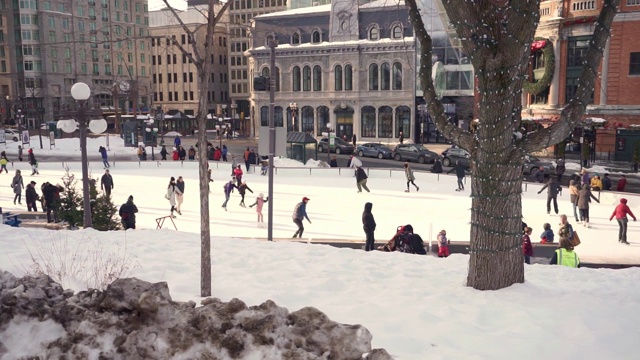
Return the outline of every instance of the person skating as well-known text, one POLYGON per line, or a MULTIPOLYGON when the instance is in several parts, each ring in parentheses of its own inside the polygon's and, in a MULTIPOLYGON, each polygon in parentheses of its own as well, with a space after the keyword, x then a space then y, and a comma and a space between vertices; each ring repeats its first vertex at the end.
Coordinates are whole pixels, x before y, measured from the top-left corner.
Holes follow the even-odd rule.
POLYGON ((162 145, 162 148, 160 152, 161 156, 161 160, 167 160, 168 151, 167 150, 165 145, 162 145))
POLYGON ((365 233, 366 238, 365 247, 365 251, 370 251, 374 250, 374 242, 375 244, 374 234, 376 227, 376 223, 374 217, 372 213, 372 202, 367 202, 364 206, 364 210, 362 215, 363 229, 365 233))
POLYGON ((416 191, 419 191, 419 187, 415 184, 415 177, 412 169, 408 162, 404 162, 404 169, 406 180, 406 188, 405 192, 410 192, 409 184, 413 184, 416 189, 416 191))
POLYGON ((627 227, 628 223, 627 214, 633 218, 633 221, 637 221, 635 216, 630 209, 627 204, 627 198, 621 198, 619 203, 614 210, 610 218, 610 222, 615 216, 619 226, 618 242, 629 245, 627 241, 627 227))
POLYGON ((192 146, 191 146, 188 151, 188 159, 191 161, 195 160, 196 152, 194 147, 192 146))
POLYGON ((557 160, 556 165, 556 173, 557 179, 559 184, 562 184, 562 177, 566 169, 565 160, 561 158, 557 160))
POLYGON ((307 214, 306 209, 307 204, 310 199, 306 197, 303 197, 302 201, 295 206, 293 214, 293 222, 297 225, 298 229, 297 230, 292 237, 293 238, 297 237, 301 238, 304 231, 303 220, 306 218, 309 223, 312 224, 307 214))
POLYGON ((578 216, 577 207, 578 203, 579 191, 580 189, 579 180, 570 180, 569 185, 570 202, 571 202, 573 210, 574 215, 576 222, 579 222, 580 220, 578 216))
POLYGON ((361 166, 356 168, 356 180, 358 191, 358 193, 361 193, 363 188, 368 192, 370 192, 369 188, 366 186, 368 177, 366 173, 362 167, 361 166))
POLYGON ((247 182, 243 182, 238 186, 237 186, 239 194, 241 195, 241 201, 239 205, 243 207, 246 207, 245 202, 245 195, 247 190, 253 193, 252 189, 250 189, 246 183, 247 182))
POLYGON ((130 195, 126 203, 122 204, 119 210, 119 215, 121 218, 121 222, 124 230, 131 229, 136 229, 136 222, 135 215, 138 211, 137 207, 133 201, 134 199, 132 195, 130 195))
POLYGON ((176 210, 179 215, 182 215, 181 210, 181 206, 183 202, 184 198, 185 183, 183 177, 179 176, 176 182, 176 202, 177 200, 176 210))
POLYGON ((457 178, 457 182, 458 188, 454 191, 464 191, 464 184, 463 179, 465 178, 466 174, 466 170, 464 165, 458 160, 455 165, 455 166, 450 169, 447 173, 448 174, 454 172, 456 173, 457 178))
POLYGON ((238 187, 234 184, 234 179, 233 177, 223 186, 225 198, 224 204, 223 202, 222 207, 223 208, 227 211, 227 204, 230 198, 231 193, 235 190, 233 189, 238 187))
POLYGON ((547 188, 547 214, 550 214, 551 208, 551 201, 553 203, 555 214, 558 214, 558 210, 557 199, 558 193, 562 191, 562 189, 555 179, 552 175, 549 180, 538 192, 538 194, 542 193, 547 188))
POLYGON ((265 200, 263 193, 260 193, 256 199, 256 202, 253 204, 249 206, 252 207, 256 206, 257 219, 258 225, 259 227, 263 226, 264 221, 263 220, 263 216, 262 211, 264 203, 268 202, 269 198, 267 197, 265 200))
POLYGON ((12 178, 11 186, 15 195, 13 200, 14 206, 16 203, 16 199, 19 205, 21 205, 22 190, 24 189, 24 185, 20 170, 16 170, 15 174, 13 180, 12 178))
POLYGON ((31 211, 38 212, 37 206, 36 202, 40 200, 40 198, 35 187, 36 183, 35 181, 32 181, 27 185, 26 190, 26 199, 28 211, 31 212, 31 211))
POLYGON ((39 173, 37 169, 37 161, 35 157, 35 155, 32 148, 31 147, 28 151, 28 155, 29 163, 30 164, 32 169, 32 175, 40 174, 39 173))
POLYGON ((241 165, 237 165, 237 166, 233 171, 233 176, 235 177, 236 181, 236 186, 239 186, 242 182, 243 171, 242 170, 241 165))
POLYGON ((177 189, 174 177, 170 177, 170 182, 167 188, 167 192, 165 196, 166 199, 169 200, 171 208, 170 209, 170 215, 173 219, 177 217, 172 213, 177 209, 175 209, 176 205, 176 195, 178 190, 177 189))
POLYGON ((105 193, 107 197, 110 197, 111 192, 114 187, 114 182, 112 177, 108 169, 107 169, 101 178, 101 188, 105 193))
POLYGON ((108 161, 108 156, 106 148, 102 146, 99 147, 99 153, 101 154, 102 162, 103 160, 103 165, 105 168, 105 169, 110 167, 110 165, 108 161))
POLYGON ((348 165, 348 167, 354 170, 354 176, 356 176, 356 172, 357 168, 363 166, 363 165, 360 159, 359 159, 353 155, 351 155, 348 165))
POLYGON ((592 199, 599 203, 599 200, 591 193, 589 185, 586 185, 581 188, 579 192, 578 201, 578 207, 580 214, 581 221, 583 222, 583 226, 589 228, 589 204, 592 199))
POLYGON ((225 163, 226 162, 228 161, 227 157, 228 153, 228 149, 226 145, 227 144, 223 144, 222 149, 222 159, 225 163))

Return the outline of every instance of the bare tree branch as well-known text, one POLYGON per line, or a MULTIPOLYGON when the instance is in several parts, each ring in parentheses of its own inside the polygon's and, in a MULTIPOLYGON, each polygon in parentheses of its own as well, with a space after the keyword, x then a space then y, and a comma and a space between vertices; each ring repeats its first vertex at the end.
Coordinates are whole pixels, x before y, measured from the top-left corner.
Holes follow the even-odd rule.
MULTIPOLYGON (((193 46, 195 43, 194 44, 195 37, 194 39, 193 33, 180 17, 176 10, 169 4, 168 0, 163 0, 166 6, 181 26, 187 35, 188 37, 192 39, 192 47, 194 48, 194 53, 195 59, 199 61, 201 58, 197 46, 193 46)), ((174 42, 175 45, 178 42, 174 42)), ((197 63, 197 61, 192 62, 197 63)))

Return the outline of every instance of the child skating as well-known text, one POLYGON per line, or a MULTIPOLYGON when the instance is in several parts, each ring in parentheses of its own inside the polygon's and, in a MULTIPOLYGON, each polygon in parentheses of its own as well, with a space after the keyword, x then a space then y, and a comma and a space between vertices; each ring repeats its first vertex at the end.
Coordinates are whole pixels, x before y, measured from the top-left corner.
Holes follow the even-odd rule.
POLYGON ((256 199, 256 202, 253 204, 249 206, 252 207, 256 206, 257 219, 257 223, 258 227, 263 227, 264 225, 262 210, 264 203, 268 202, 268 196, 265 200, 263 193, 260 193, 256 199))

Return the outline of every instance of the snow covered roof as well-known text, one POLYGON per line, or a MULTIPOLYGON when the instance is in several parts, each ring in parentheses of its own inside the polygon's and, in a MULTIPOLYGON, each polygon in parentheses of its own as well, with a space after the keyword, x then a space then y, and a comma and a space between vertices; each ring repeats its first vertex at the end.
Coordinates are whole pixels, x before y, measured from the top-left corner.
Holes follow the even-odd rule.
MULTIPOLYGON (((398 39, 385 38, 378 40, 373 41, 366 39, 362 39, 349 41, 335 42, 323 42, 319 44, 305 43, 300 44, 296 45, 286 44, 279 44, 276 49, 279 50, 297 48, 317 48, 325 46, 342 46, 359 45, 390 44, 414 44, 414 37, 404 37, 406 38, 398 39)), ((254 51, 264 51, 269 49, 265 46, 261 46, 256 48, 250 49, 249 52, 254 51)))
POLYGON ((601 123, 603 124, 607 122, 607 120, 602 118, 592 117, 585 119, 585 122, 597 123, 601 123))
POLYGON ((327 5, 314 6, 294 9, 264 14, 255 17, 253 18, 258 20, 262 19, 273 18, 284 16, 291 16, 311 14, 318 13, 316 14, 323 13, 327 13, 331 11, 331 4, 325 4, 327 5))
POLYGON ((376 0, 368 3, 362 4, 360 5, 360 9, 369 9, 385 7, 394 7, 398 6, 405 7, 404 1, 396 0, 376 0))

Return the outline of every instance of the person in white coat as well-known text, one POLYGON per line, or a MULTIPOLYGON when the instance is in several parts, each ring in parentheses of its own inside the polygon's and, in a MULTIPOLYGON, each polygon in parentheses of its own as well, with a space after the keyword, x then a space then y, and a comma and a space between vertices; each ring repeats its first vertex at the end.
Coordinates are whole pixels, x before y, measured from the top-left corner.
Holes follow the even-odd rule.
POLYGON ((353 169, 354 171, 354 176, 356 176, 357 170, 357 168, 362 166, 363 165, 361 160, 360 160, 356 157, 353 155, 352 154, 349 163, 349 167, 353 169))
POLYGON ((169 200, 171 207, 170 212, 171 210, 171 217, 173 218, 177 217, 172 213, 176 210, 176 197, 178 189, 177 190, 175 179, 174 177, 171 177, 170 182, 167 188, 167 192, 165 196, 166 199, 169 200))

